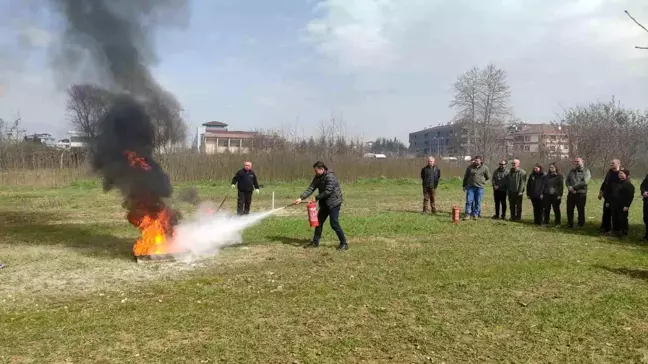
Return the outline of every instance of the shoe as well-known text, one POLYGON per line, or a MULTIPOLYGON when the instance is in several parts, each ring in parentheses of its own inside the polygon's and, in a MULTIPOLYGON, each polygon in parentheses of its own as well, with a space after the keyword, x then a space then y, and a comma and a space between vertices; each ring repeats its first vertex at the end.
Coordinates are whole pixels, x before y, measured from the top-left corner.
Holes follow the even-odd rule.
POLYGON ((463 221, 467 221, 471 218, 470 217, 469 215, 465 215, 463 218, 463 221))
POLYGON ((474 220, 478 220, 479 218, 479 216, 472 216, 473 221, 474 220))
POLYGON ((495 215, 491 218, 494 220, 500 219, 499 218, 499 216, 497 215, 495 215))
POLYGON ((307 244, 302 247, 306 249, 309 248, 318 248, 319 244, 320 243, 313 242, 311 242, 307 244))
POLYGON ((348 244, 346 243, 342 244, 341 244, 335 249, 338 250, 348 250, 348 244))

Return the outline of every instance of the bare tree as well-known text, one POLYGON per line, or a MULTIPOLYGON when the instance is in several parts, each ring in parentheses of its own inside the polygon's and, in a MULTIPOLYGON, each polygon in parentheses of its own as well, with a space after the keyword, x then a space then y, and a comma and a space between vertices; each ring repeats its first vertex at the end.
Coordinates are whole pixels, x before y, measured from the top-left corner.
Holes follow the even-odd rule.
POLYGON ((98 86, 89 84, 80 84, 78 85, 72 85, 67 91, 68 99, 66 107, 68 118, 74 129, 84 137, 92 138, 96 137, 98 122, 104 116, 114 96, 112 93, 98 86))
POLYGON ((454 121, 467 131, 467 142, 468 148, 466 152, 470 155, 480 154, 487 158, 501 152, 504 144, 506 121, 510 119, 511 111, 509 106, 511 94, 508 84, 506 71, 498 68, 494 64, 489 64, 483 69, 474 67, 458 77, 453 85, 454 96, 449 106, 458 111, 454 121))
POLYGON ((556 123, 567 132, 570 142, 570 150, 589 161, 593 165, 599 165, 603 168, 610 159, 617 158, 622 159, 624 166, 631 168, 643 162, 644 157, 648 151, 648 113, 623 108, 614 98, 608 102, 594 102, 583 106, 579 105, 565 110, 556 123))
MULTIPOLYGON (((633 17, 630 14, 627 10, 623 11, 640 27, 647 32, 648 32, 648 28, 647 28, 638 21, 633 17)), ((635 48, 639 49, 648 50, 648 47, 644 46, 635 46, 635 48)))
POLYGON ((186 142, 187 132, 187 126, 183 116, 184 111, 181 106, 171 94, 165 94, 164 95, 150 99, 145 104, 146 110, 150 117, 154 127, 155 135, 155 142, 160 152, 168 152, 177 144, 186 142))

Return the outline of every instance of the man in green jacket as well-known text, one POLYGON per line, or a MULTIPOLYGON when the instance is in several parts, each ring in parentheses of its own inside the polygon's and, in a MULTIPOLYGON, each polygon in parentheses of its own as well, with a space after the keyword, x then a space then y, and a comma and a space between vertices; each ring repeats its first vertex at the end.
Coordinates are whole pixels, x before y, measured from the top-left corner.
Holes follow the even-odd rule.
POLYGON ((470 218, 476 219, 480 217, 481 209, 481 205, 485 184, 491 177, 488 167, 484 165, 480 156, 474 156, 472 163, 466 170, 463 180, 463 189, 466 194, 466 200, 464 220, 468 220, 470 218))
POLYGON ((568 190, 567 203, 567 215, 568 227, 572 228, 574 225, 574 209, 576 208, 578 212, 578 227, 583 227, 585 223, 585 209, 587 196, 588 184, 591 178, 591 174, 588 168, 584 167, 584 161, 581 157, 574 160, 574 168, 571 169, 566 177, 565 184, 568 190))
POLYGON ((507 186, 507 192, 509 200, 509 207, 511 216, 510 221, 520 221, 522 213, 522 203, 527 181, 527 175, 525 171, 520 168, 520 162, 518 159, 514 159, 512 163, 512 167, 509 172, 507 186))

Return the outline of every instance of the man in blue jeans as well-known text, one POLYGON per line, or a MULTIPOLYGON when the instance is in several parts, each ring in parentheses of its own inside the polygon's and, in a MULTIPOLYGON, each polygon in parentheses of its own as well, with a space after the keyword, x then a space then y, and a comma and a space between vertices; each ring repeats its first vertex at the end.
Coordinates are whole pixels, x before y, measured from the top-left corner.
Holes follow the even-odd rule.
POLYGON ((466 200, 464 220, 473 219, 478 219, 481 214, 481 206, 484 189, 486 182, 490 180, 491 176, 488 167, 484 165, 481 156, 475 156, 472 161, 472 163, 466 170, 463 180, 463 189, 466 194, 466 200))
POLYGON ((306 248, 318 248, 321 237, 323 226, 326 220, 329 219, 331 227, 335 232, 339 240, 338 250, 348 250, 348 244, 345 235, 339 222, 339 215, 341 206, 343 202, 342 192, 339 183, 332 170, 328 169, 326 165, 318 160, 313 166, 315 176, 310 185, 294 203, 299 204, 316 190, 320 193, 314 199, 319 202, 318 220, 319 224, 315 229, 314 236, 312 242, 303 247, 306 248))

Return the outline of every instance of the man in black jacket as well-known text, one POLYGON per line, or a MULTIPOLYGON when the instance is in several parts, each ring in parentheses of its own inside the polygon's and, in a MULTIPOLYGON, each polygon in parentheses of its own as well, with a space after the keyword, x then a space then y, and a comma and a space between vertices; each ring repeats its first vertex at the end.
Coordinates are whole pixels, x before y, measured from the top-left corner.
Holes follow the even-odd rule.
POLYGON ((507 164, 507 160, 501 160, 497 169, 493 172, 492 177, 492 183, 494 195, 495 215, 491 218, 496 219, 502 218, 500 219, 504 220, 505 218, 507 207, 507 201, 506 203, 507 195, 508 171, 506 168, 507 164), (500 213, 500 208, 501 210, 501 216, 500 213))
POLYGON ((610 164, 610 168, 605 176, 599 192, 598 198, 599 200, 604 199, 602 220, 600 228, 602 233, 609 233, 611 230, 612 216, 612 212, 610 208, 611 199, 614 192, 619 181, 619 177, 618 175, 622 165, 618 159, 613 159, 610 164))
POLYGON ((646 175, 640 186, 640 190, 643 201, 643 219, 645 227, 645 234, 643 240, 648 242, 648 175, 646 175))
POLYGON ((321 237, 323 226, 328 217, 332 229, 336 232, 339 242, 338 250, 347 250, 348 246, 345 235, 339 222, 339 215, 341 206, 343 202, 342 192, 339 183, 332 170, 329 170, 323 162, 317 161, 313 166, 315 175, 310 185, 294 203, 298 204, 308 197, 317 189, 319 193, 314 199, 319 202, 318 220, 319 224, 315 229, 313 241, 303 248, 318 248, 321 237))
POLYGON ((430 156, 427 165, 422 168, 420 175, 422 181, 423 199, 423 208, 421 213, 424 214, 430 212, 434 215, 437 211, 435 202, 436 192, 440 178, 440 169, 435 164, 435 158, 430 156), (431 208, 428 211, 428 202, 431 208))
POLYGON ((545 174, 542 169, 542 167, 539 163, 534 166, 533 172, 529 176, 527 180, 526 192, 528 197, 532 202, 534 219, 534 224, 541 225, 543 216, 543 202, 542 204, 543 187, 542 180, 545 174))
POLYGON ((259 187, 257 177, 255 173, 252 169, 252 164, 250 161, 246 161, 243 168, 236 173, 232 180, 232 188, 238 188, 237 215, 249 215, 252 198, 252 192, 255 191, 258 195, 259 191, 259 187))
POLYGON ((629 210, 634 198, 635 188, 632 184, 629 178, 630 174, 627 169, 621 169, 618 173, 619 180, 612 195, 612 199, 610 203, 610 207, 612 214, 612 230, 614 234, 619 237, 624 238, 628 235, 628 220, 629 210))

